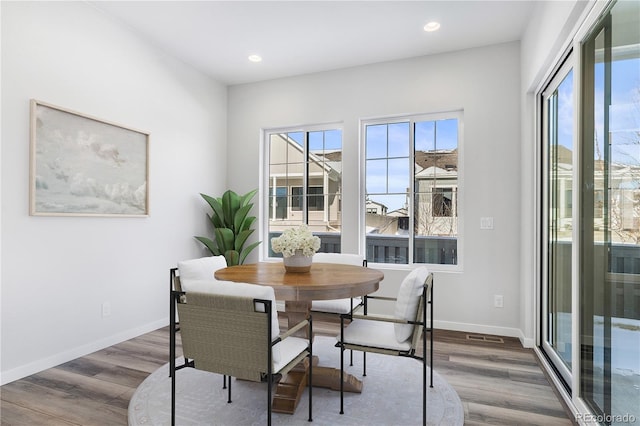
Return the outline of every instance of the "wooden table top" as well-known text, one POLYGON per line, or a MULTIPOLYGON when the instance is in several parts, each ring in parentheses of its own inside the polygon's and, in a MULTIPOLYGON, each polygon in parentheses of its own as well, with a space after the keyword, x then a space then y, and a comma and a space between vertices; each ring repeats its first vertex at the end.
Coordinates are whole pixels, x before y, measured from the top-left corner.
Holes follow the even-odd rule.
POLYGON ((277 299, 289 301, 305 301, 349 298, 372 293, 378 290, 380 281, 384 278, 384 274, 380 271, 374 269, 357 266, 327 263, 313 263, 308 273, 286 273, 282 262, 261 262, 257 263, 233 266, 221 269, 215 272, 215 278, 221 280, 273 286, 277 299))

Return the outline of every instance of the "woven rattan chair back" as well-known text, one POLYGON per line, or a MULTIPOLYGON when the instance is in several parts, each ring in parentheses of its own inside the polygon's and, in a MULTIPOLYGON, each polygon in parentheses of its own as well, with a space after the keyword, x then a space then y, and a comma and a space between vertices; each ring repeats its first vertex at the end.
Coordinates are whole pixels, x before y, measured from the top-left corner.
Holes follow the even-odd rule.
POLYGON ((190 293, 183 296, 184 300, 178 303, 183 351, 185 357, 194 360, 195 368, 248 380, 260 381, 267 372, 270 343, 268 338, 271 325, 269 320, 270 316, 265 310, 261 312, 255 311, 258 303, 249 298, 234 296, 190 293))

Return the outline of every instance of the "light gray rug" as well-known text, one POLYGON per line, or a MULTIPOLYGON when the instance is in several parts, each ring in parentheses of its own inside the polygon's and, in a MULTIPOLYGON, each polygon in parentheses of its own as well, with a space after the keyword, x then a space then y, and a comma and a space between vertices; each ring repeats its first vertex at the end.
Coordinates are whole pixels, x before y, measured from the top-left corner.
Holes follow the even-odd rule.
MULTIPOLYGON (((345 351, 345 367, 348 372, 363 380, 363 390, 361 394, 345 392, 345 414, 339 415, 339 392, 321 388, 313 388, 313 425, 419 425, 422 421, 422 383, 421 379, 422 367, 420 362, 414 359, 367 353, 367 376, 362 379, 362 353, 354 352, 354 367, 348 367, 348 355, 345 351)), ((266 384, 234 380, 232 385, 232 404, 227 403, 227 391, 222 388, 222 376, 189 368, 178 370, 176 378, 176 425, 263 425, 267 423, 267 391, 266 384)), ((128 411, 129 425, 170 425, 170 383, 168 363, 154 372, 138 387, 130 402, 128 411)), ((436 372, 434 376, 434 388, 427 387, 427 419, 429 425, 461 425, 465 422, 462 404, 455 390, 436 372)), ((319 356, 321 366, 334 366, 339 368, 339 349, 334 347, 335 339, 318 335, 314 341, 314 354, 319 356)), ((307 425, 308 405, 308 394, 306 389, 294 415, 273 413, 272 422, 278 425, 307 425)))

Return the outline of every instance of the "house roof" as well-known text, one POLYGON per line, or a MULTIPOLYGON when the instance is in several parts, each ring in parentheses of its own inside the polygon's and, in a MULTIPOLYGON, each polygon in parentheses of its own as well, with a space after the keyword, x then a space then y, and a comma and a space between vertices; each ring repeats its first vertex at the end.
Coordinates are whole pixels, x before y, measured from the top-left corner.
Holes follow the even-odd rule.
POLYGON ((423 179, 431 179, 435 178, 440 179, 457 179, 458 174, 456 170, 445 170, 441 168, 437 167, 431 166, 415 174, 416 178, 423 179))

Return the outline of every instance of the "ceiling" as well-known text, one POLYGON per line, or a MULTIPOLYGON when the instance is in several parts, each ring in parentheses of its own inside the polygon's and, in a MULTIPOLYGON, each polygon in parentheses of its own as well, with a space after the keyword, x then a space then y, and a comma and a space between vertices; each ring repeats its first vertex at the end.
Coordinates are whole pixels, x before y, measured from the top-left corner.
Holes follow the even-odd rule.
POLYGON ((237 1, 88 1, 95 7, 169 54, 176 57, 225 84, 232 85, 330 70, 520 40, 535 6, 535 1, 285 1, 237 1), (442 26, 437 32, 424 32, 423 27, 429 21, 438 21, 442 26), (250 54, 259 54, 263 62, 253 63, 248 60, 250 54))

